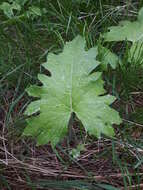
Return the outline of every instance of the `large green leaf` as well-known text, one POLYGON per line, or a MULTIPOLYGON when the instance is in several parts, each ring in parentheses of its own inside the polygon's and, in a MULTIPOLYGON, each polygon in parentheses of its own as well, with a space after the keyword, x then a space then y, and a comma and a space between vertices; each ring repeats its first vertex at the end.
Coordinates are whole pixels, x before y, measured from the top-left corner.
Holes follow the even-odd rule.
POLYGON ((138 16, 138 20, 133 22, 129 21, 121 21, 119 24, 119 26, 115 26, 109 27, 109 32, 105 33, 103 36, 105 39, 105 41, 121 41, 125 40, 133 42, 133 43, 138 41, 143 42, 143 7, 139 12, 138 16))
POLYGON ((24 132, 25 135, 29 135, 33 136, 37 138, 38 144, 47 144, 49 141, 54 146, 67 134, 69 121, 72 113, 75 113, 77 117, 82 123, 85 128, 85 130, 89 132, 89 134, 94 135, 100 137, 102 133, 111 136, 115 133, 112 127, 113 123, 120 124, 121 120, 117 112, 108 106, 115 100, 115 97, 108 95, 104 95, 105 91, 103 87, 103 82, 101 78, 101 73, 97 72, 93 73, 92 71, 100 64, 96 60, 97 48, 92 48, 87 51, 84 50, 85 42, 82 37, 78 36, 72 41, 65 44, 63 52, 57 55, 50 53, 48 56, 47 62, 42 65, 51 72, 51 78, 41 73, 38 77, 41 82, 42 82, 43 86, 31 86, 27 91, 30 96, 39 97, 40 99, 33 102, 29 105, 26 111, 27 116, 37 112, 41 112, 38 116, 33 116, 27 120, 28 124, 24 132))

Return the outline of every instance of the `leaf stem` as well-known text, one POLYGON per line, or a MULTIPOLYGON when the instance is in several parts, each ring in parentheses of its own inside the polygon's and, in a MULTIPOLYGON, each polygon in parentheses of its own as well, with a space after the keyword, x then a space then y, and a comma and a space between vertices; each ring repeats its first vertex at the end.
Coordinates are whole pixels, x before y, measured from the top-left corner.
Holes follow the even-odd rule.
POLYGON ((72 111, 71 115, 68 126, 69 136, 69 142, 70 144, 73 143, 75 144, 77 141, 75 132, 73 128, 74 121, 75 117, 75 113, 73 112, 72 111))

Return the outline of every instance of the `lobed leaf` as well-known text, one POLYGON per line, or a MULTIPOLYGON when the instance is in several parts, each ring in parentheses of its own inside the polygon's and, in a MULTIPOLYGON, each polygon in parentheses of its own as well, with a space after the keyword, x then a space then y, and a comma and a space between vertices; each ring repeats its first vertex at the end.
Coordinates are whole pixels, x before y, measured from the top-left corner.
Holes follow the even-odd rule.
POLYGON ((34 113, 40 112, 40 114, 36 116, 33 116, 27 119, 28 126, 24 129, 24 135, 29 135, 37 138, 38 145, 45 144, 51 142, 52 146, 55 146, 60 140, 64 138, 68 131, 68 126, 70 118, 72 113, 75 113, 78 118, 82 123, 86 131, 90 134, 95 136, 100 137, 102 133, 110 136, 114 136, 114 131, 111 124, 120 124, 121 120, 118 113, 109 106, 115 99, 115 97, 108 95, 104 95, 105 93, 104 86, 103 88, 104 83, 101 78, 101 73, 92 71, 100 64, 96 59, 97 52, 97 48, 92 48, 87 51, 84 50, 85 44, 85 40, 81 36, 77 36, 74 40, 65 44, 63 52, 57 55, 50 53, 47 58, 47 62, 42 65, 51 72, 51 78, 41 73, 38 77, 41 82, 44 85, 40 87, 34 85, 30 87, 27 91, 30 96, 38 97, 41 98, 33 102, 27 107, 26 114, 30 115, 34 113))
POLYGON ((132 22, 130 21, 121 21, 119 24, 119 26, 115 26, 109 27, 109 32, 105 33, 103 36, 106 42, 107 41, 121 41, 125 40, 133 42, 133 43, 138 41, 143 42, 143 8, 141 8, 141 10, 139 12, 137 21, 132 22))

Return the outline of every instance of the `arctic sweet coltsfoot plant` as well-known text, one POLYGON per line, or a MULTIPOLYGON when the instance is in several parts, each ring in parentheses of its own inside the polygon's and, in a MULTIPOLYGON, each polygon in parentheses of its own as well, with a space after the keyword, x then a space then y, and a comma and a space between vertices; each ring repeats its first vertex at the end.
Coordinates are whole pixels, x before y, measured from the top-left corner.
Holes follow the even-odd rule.
POLYGON ((143 42, 143 8, 141 8, 138 14, 138 18, 137 21, 132 22, 130 21, 124 20, 126 21, 121 21, 119 24, 119 26, 115 26, 109 27, 109 32, 105 33, 103 36, 106 42, 107 41, 123 41, 125 40, 133 42, 133 43, 138 42, 143 42))
POLYGON ((109 27, 109 31, 103 35, 104 39, 109 42, 110 41, 128 41, 132 42, 132 45, 130 50, 130 54, 129 61, 133 60, 132 59, 132 58, 136 61, 137 61, 142 57, 143 53, 143 8, 141 8, 138 14, 138 16, 137 21, 132 22, 130 21, 124 20, 126 21, 121 21, 118 26, 115 26, 109 27))
POLYGON ((27 89, 29 96, 39 97, 39 99, 31 103, 27 108, 25 115, 32 116, 27 119, 28 124, 24 131, 24 135, 27 135, 35 137, 38 145, 46 144, 50 142, 52 146, 55 146, 58 142, 64 138, 68 131, 68 127, 71 116, 73 113, 77 115, 76 116, 82 123, 86 131, 91 135, 96 135, 94 136, 99 137, 103 134, 110 136, 114 136, 114 129, 112 128, 112 124, 120 124, 121 120, 119 114, 113 109, 109 106, 115 101, 115 97, 109 95, 105 95, 105 91, 103 87, 104 83, 101 77, 102 73, 98 72, 92 72, 100 63, 96 59, 97 53, 97 48, 92 48, 87 51, 86 52, 84 48, 85 44, 85 40, 81 36, 77 36, 73 41, 66 43, 64 47, 63 52, 57 55, 55 54, 49 53, 47 60, 47 62, 43 64, 43 67, 51 72, 51 76, 50 77, 43 74, 39 74, 38 77, 41 82, 44 86, 37 86, 33 85, 27 89))

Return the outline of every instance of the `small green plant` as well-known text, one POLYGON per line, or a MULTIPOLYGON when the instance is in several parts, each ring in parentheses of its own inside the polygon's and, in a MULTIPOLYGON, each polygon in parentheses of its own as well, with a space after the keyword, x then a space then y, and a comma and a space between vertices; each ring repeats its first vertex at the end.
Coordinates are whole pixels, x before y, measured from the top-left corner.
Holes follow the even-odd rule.
POLYGON ((86 150, 85 146, 83 145, 85 144, 78 144, 76 148, 74 148, 70 151, 70 155, 75 159, 78 159, 76 158, 80 157, 81 150, 82 151, 86 150))
POLYGON ((10 4, 11 3, 5 2, 3 2, 0 6, 0 8, 9 19, 12 19, 10 18, 14 17, 14 10, 18 11, 19 13, 21 11, 21 7, 18 3, 14 1, 14 2, 10 4))
POLYGON ((121 120, 118 113, 109 106, 111 104, 115 101, 115 97, 109 95, 105 95, 106 92, 103 87, 104 83, 101 78, 101 72, 93 72, 93 70, 101 63, 96 60, 97 53, 97 48, 92 48, 86 52, 84 49, 85 43, 84 39, 80 35, 72 41, 65 44, 63 52, 58 55, 54 54, 49 54, 47 61, 43 66, 51 72, 51 77, 47 76, 43 74, 37 75, 43 86, 32 86, 27 89, 28 94, 31 96, 40 98, 29 105, 25 113, 30 116, 39 112, 39 115, 33 116, 27 119, 28 126, 26 128, 24 132, 25 135, 29 135, 37 138, 38 145, 45 144, 49 142, 54 146, 67 134, 69 122, 72 116, 73 112, 76 116, 82 123, 86 131, 88 131, 90 135, 94 135, 99 138, 103 134, 110 136, 114 136, 114 131, 111 124, 120 124, 121 120))
POLYGON ((133 61, 139 63, 139 62, 141 63, 143 62, 142 58, 143 52, 143 16, 143 8, 141 8, 138 14, 138 17, 137 21, 132 22, 130 21, 124 20, 126 21, 121 21, 119 24, 119 26, 115 26, 109 27, 109 31, 103 35, 104 39, 109 42, 114 41, 127 41, 132 42, 132 45, 129 52, 129 57, 128 61, 131 62, 133 61))
POLYGON ((117 55, 112 52, 107 48, 102 46, 103 45, 98 45, 98 59, 101 63, 103 72, 104 71, 107 71, 108 66, 110 65, 112 69, 116 69, 116 68, 119 63, 121 64, 121 61, 117 55))
POLYGON ((27 0, 23 1, 19 0, 11 0, 8 2, 3 2, 0 6, 0 10, 2 10, 5 16, 9 19, 16 19, 14 18, 19 19, 25 17, 33 19, 36 17, 38 17, 42 16, 43 11, 45 11, 45 9, 43 9, 41 10, 38 6, 32 5, 28 6, 26 11, 24 8, 23 10, 24 5, 28 2, 27 0))
POLYGON ((116 69, 116 75, 117 80, 116 84, 120 89, 120 97, 124 97, 122 98, 126 100, 132 99, 131 92, 134 91, 140 91, 142 88, 143 80, 142 76, 143 66, 143 8, 141 8, 138 14, 137 20, 136 21, 132 21, 124 20, 126 21, 121 21, 118 26, 114 26, 107 28, 110 30, 109 31, 103 34, 103 39, 104 37, 105 42, 123 42, 124 46, 123 51, 120 55, 121 55, 122 59, 120 66, 116 69))

